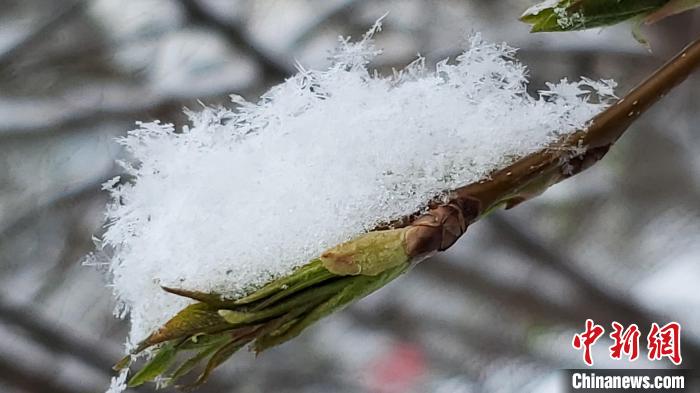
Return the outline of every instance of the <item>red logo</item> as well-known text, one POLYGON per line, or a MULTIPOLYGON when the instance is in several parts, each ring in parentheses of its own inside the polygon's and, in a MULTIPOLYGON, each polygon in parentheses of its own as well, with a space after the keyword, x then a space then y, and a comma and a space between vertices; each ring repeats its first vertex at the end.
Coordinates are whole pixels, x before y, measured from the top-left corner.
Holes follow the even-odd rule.
MULTIPOLYGON (((656 323, 652 323, 647 339, 648 359, 653 361, 668 358, 674 365, 680 365, 682 361, 680 346, 681 325, 676 322, 671 322, 661 327, 656 323)), ((631 324, 626 328, 618 322, 612 322, 612 331, 609 336, 613 340, 613 344, 608 348, 612 359, 618 360, 625 356, 631 361, 635 361, 639 356, 639 339, 641 335, 639 327, 635 324, 631 324)), ((585 330, 574 335, 572 342, 573 349, 583 350, 583 360, 589 366, 594 365, 591 351, 592 347, 604 333, 605 329, 600 325, 595 324, 594 320, 586 319, 585 330)))
POLYGON ((573 338, 572 344, 575 349, 583 349, 584 351, 583 358, 585 363, 589 366, 593 366, 593 361, 590 349, 593 344, 603 335, 604 331, 603 327, 594 323, 592 319, 586 319, 586 330, 580 334, 576 334, 573 338))
POLYGON ((614 340, 614 344, 609 347, 611 359, 621 359, 622 355, 624 354, 628 356, 630 361, 633 361, 637 359, 639 355, 639 342, 640 332, 638 327, 635 323, 631 325, 625 330, 623 326, 617 322, 613 322, 612 326, 614 330, 609 336, 614 340))
POLYGON ((675 322, 671 322, 660 328, 657 323, 653 323, 650 331, 647 337, 648 345, 648 360, 659 360, 666 357, 672 361, 676 365, 681 365, 682 359, 680 348, 680 337, 681 327, 679 323, 675 322))

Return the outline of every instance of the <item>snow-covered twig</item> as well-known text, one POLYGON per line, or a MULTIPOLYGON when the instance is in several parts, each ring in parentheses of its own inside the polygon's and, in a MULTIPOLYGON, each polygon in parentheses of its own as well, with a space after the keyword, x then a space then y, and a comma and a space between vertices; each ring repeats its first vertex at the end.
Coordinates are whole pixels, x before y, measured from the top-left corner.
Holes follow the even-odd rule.
MULTIPOLYGON (((611 94, 611 84, 588 81, 551 85, 537 102, 525 94, 521 71, 509 48, 475 43, 454 67, 441 62, 435 75, 426 75, 420 61, 398 73, 387 89, 386 81, 366 74, 367 58, 377 53, 368 34, 358 45, 343 39, 344 51, 336 56, 337 63, 325 74, 306 71, 269 92, 257 106, 240 101, 241 111, 206 112, 195 117, 195 128, 179 136, 170 125, 148 124, 124 141, 142 162, 138 167, 126 168, 138 178, 136 186, 115 189, 115 196, 126 203, 114 206, 109 215, 115 220, 104 239, 116 249, 113 267, 123 295, 139 306, 135 333, 163 315, 154 293, 141 303, 140 274, 162 274, 161 260, 173 265, 173 258, 215 258, 217 264, 182 266, 187 275, 168 277, 158 283, 168 292, 196 300, 140 343, 135 352, 162 343, 155 357, 130 381, 135 386, 167 371, 180 351, 194 351, 195 356, 172 372, 172 380, 187 374, 195 364, 208 358, 204 373, 196 380, 203 383, 214 368, 249 342, 257 352, 285 342, 321 318, 374 291, 408 270, 413 263, 450 247, 471 224, 500 206, 512 207, 540 193, 553 184, 574 175, 600 160, 633 121, 669 90, 686 78, 700 63, 700 43, 695 42, 636 89, 588 122, 577 117, 601 108, 580 99, 583 85, 594 86, 603 97, 611 94), (254 177, 255 173, 272 176, 271 197, 287 196, 284 212, 270 208, 245 226, 246 234, 219 223, 215 232, 204 231, 205 241, 216 242, 221 235, 227 247, 245 238, 253 254, 236 250, 238 261, 245 258, 250 265, 221 264, 230 248, 205 248, 214 254, 202 255, 202 243, 189 251, 185 238, 155 246, 165 238, 162 229, 175 230, 169 221, 175 205, 196 210, 184 191, 175 194, 177 205, 168 204, 160 197, 154 207, 147 191, 160 184, 181 185, 184 179, 201 179, 203 174, 191 168, 212 157, 214 166, 225 163, 231 152, 250 156, 266 170, 258 172, 246 161, 236 161, 256 183, 246 183, 251 191, 271 178, 254 177), (398 176, 395 182, 381 182, 379 195, 365 187, 377 180, 373 171, 353 184, 353 174, 340 171, 349 166, 361 174, 365 162, 381 170, 381 181, 398 176), (320 124, 336 139, 338 131, 350 133, 342 152, 316 131, 320 124), (501 128, 478 139, 479 149, 465 152, 478 134, 459 134, 466 125, 471 133, 487 124, 501 128), (260 147, 273 148, 281 135, 284 149, 275 149, 277 161, 260 163, 260 147), (339 179, 358 188, 351 192, 327 194, 323 187, 335 187, 339 179), (278 192, 289 179, 301 194, 306 204, 299 204, 292 192, 278 192), (210 281, 222 266, 238 273, 236 279, 224 273, 219 284, 210 281), (273 248, 300 244, 305 248, 286 255, 273 248), (311 247, 300 231, 311 227, 317 243, 311 247), (381 147, 376 156, 362 137, 369 135, 381 147), (195 151, 195 155, 181 162, 158 161, 195 151), (371 231, 363 234, 354 227, 343 227, 354 220, 371 231), (357 204, 361 210, 344 211, 338 203, 357 204), (364 94, 367 90, 381 99, 374 108, 366 104, 377 99, 364 94), (305 254, 313 258, 307 265, 295 265, 305 254), (371 109, 397 109, 401 111, 375 114, 371 109), (482 117, 460 118, 465 109, 482 117), (317 210, 314 215, 293 210, 310 207, 317 210), (396 128, 409 133, 406 146, 396 128), (367 202, 380 204, 366 216, 367 202), (305 163, 301 172, 293 171, 298 159, 305 163), (259 245, 245 235, 263 236, 259 245), (436 109, 445 110, 453 117, 440 117, 436 109), (282 224, 285 214, 297 225, 282 224), (273 219, 279 227, 257 221, 273 219), (269 232, 257 235, 255 225, 269 232), (236 231, 234 238, 223 236, 228 231, 236 231), (189 281, 203 269, 207 274, 189 281), (536 129, 545 130, 545 134, 530 134, 536 129), (280 258, 288 259, 291 265, 280 264, 280 258), (224 150, 209 150, 212 143, 224 150), (132 266, 135 257, 143 266, 132 266), (387 115, 394 123, 380 121, 387 115), (192 281, 204 287, 192 289, 192 281), (363 199, 352 199, 364 191, 363 199), (441 188, 454 188, 443 194, 441 188)), ((183 216, 196 232, 212 226, 211 207, 237 195, 203 184, 203 196, 214 197, 195 217, 183 216)), ((239 203, 217 214, 248 220, 239 203)), ((187 193, 198 189, 186 181, 187 193)), ((257 192, 257 207, 266 195, 257 192)))

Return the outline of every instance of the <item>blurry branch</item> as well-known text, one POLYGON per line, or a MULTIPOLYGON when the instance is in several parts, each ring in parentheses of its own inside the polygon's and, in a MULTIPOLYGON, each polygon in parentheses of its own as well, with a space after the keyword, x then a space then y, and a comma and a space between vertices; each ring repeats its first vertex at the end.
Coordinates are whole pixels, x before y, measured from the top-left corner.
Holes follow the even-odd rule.
POLYGON ((607 309, 605 311, 627 323, 636 323, 649 324, 655 320, 648 312, 632 302, 625 294, 614 291, 600 284, 585 271, 580 268, 581 264, 572 260, 570 255, 554 245, 550 244, 533 232, 532 226, 526 229, 514 220, 503 215, 495 213, 487 220, 495 229, 499 235, 499 238, 510 244, 513 248, 532 259, 532 261, 542 266, 553 270, 563 275, 585 293, 587 298, 594 302, 605 305, 607 309))
MULTIPOLYGON (((98 124, 110 121, 128 121, 133 123, 133 119, 137 118, 146 114, 180 111, 186 101, 198 98, 204 102, 210 99, 216 99, 229 92, 222 87, 220 91, 215 91, 205 96, 179 97, 156 95, 152 94, 150 89, 145 88, 126 93, 123 98, 113 100, 108 103, 97 104, 91 107, 69 108, 59 114, 33 119, 26 124, 0 126, 0 142, 19 140, 80 132, 81 128, 90 127, 96 128, 98 124)), ((57 100, 56 105, 61 104, 57 100)))
POLYGON ((35 26, 33 30, 26 34, 24 38, 20 40, 8 49, 0 54, 0 70, 4 70, 13 62, 25 52, 29 51, 36 45, 49 39, 51 34, 72 18, 82 12, 87 4, 87 0, 77 0, 59 10, 54 10, 49 18, 35 26))
MULTIPOLYGON (((500 237, 538 264, 558 272, 570 280, 580 289, 584 292, 587 300, 595 304, 591 309, 591 316, 600 315, 596 318, 604 318, 606 322, 616 321, 626 324, 636 323, 642 326, 650 326, 652 322, 659 322, 663 319, 652 314, 629 299, 625 294, 613 291, 605 286, 600 284, 582 269, 580 268, 581 264, 573 261, 571 256, 564 251, 553 245, 547 244, 545 240, 533 233, 532 228, 525 229, 513 220, 505 217, 500 214, 493 214, 488 221, 493 225, 500 237)), ((690 364, 698 364, 700 360, 700 347, 691 341, 684 341, 683 344, 686 361, 690 364)))
MULTIPOLYGON (((60 329, 55 322, 47 319, 43 316, 27 311, 31 307, 22 307, 11 303, 0 297, 0 322, 8 326, 15 326, 20 328, 37 343, 47 350, 58 355, 64 354, 72 357, 95 370, 104 376, 110 376, 109 371, 114 358, 119 356, 120 352, 115 345, 105 345, 105 341, 110 344, 111 340, 88 340, 83 336, 79 337, 71 331, 60 329)), ((72 393, 78 392, 54 384, 55 377, 43 375, 40 371, 36 370, 29 372, 21 369, 13 362, 7 362, 0 357, 0 379, 6 379, 10 382, 31 392, 72 393)), ((141 391, 146 392, 153 390, 145 387, 141 391)), ((222 387, 217 382, 215 386, 222 387)))
MULTIPOLYGON (((24 330, 36 342, 51 352, 58 354, 64 353, 70 355, 108 376, 114 359, 122 355, 119 351, 102 344, 110 340, 88 341, 69 332, 56 328, 56 324, 38 315, 28 312, 29 307, 22 307, 11 304, 4 299, 0 297, 0 322, 7 325, 14 325, 24 330)), ((82 200, 96 197, 103 193, 101 189, 103 183, 117 175, 113 174, 85 184, 80 187, 58 194, 51 198, 44 204, 31 210, 17 218, 4 228, 0 228, 0 242, 5 241, 4 237, 22 229, 38 218, 44 211, 59 208, 78 203, 82 200)), ((220 392, 228 390, 235 384, 217 377, 211 379, 208 385, 213 391, 220 392)), ((74 262, 74 255, 83 255, 82 251, 67 244, 66 248, 62 254, 63 263, 74 262)), ((60 285, 60 282, 50 282, 41 287, 45 290, 50 290, 54 286, 60 285)), ((67 240, 83 242, 87 239, 69 234, 67 240)), ((57 279, 53 273, 47 277, 47 281, 52 281, 57 279)), ((148 387, 141 387, 140 391, 147 392, 153 390, 148 387)), ((4 375, 2 365, 0 363, 0 376, 4 375)), ((126 178, 125 174, 121 175, 123 182, 126 178)), ((46 390, 32 390, 31 391, 43 392, 46 390)), ((64 392, 58 389, 54 392, 64 392)))
MULTIPOLYGON (((371 312, 355 307, 350 308, 347 312, 354 320, 369 328, 387 331, 404 340, 425 344, 425 335, 429 334, 455 338, 459 343, 462 351, 471 351, 475 353, 466 352, 465 358, 470 358, 475 354, 486 359, 493 360, 499 358, 511 359, 519 356, 531 359, 541 364, 546 364, 554 366, 553 360, 544 358, 533 353, 529 350, 526 336, 512 336, 493 329, 468 325, 460 322, 447 320, 409 310, 397 303, 389 303, 381 306, 371 312)), ((460 364, 437 351, 429 351, 424 351, 433 357, 431 363, 446 371, 462 375, 466 371, 469 376, 477 380, 482 378, 482 370, 464 370, 466 364, 460 364)), ((482 362, 473 362, 477 364, 482 362)))
POLYGON ((354 9, 367 1, 368 0, 344 0, 333 5, 330 5, 327 9, 322 12, 304 29, 295 37, 292 39, 290 47, 295 49, 302 45, 312 38, 317 33, 319 29, 328 24, 337 21, 343 21, 349 18, 350 13, 354 9))
POLYGON ((569 324, 580 323, 581 310, 566 304, 562 304, 554 301, 548 297, 538 293, 530 288, 520 288, 499 282, 473 268, 467 268, 473 264, 464 261, 459 267, 444 260, 421 264, 415 269, 417 273, 430 277, 455 288, 467 291, 472 291, 482 294, 485 300, 497 303, 518 313, 525 313, 529 316, 534 317, 538 320, 569 324))
MULTIPOLYGON (((85 214, 77 214, 71 216, 66 224, 66 234, 64 237, 64 245, 58 258, 54 261, 52 266, 44 273, 44 278, 40 284, 33 297, 33 301, 37 303, 44 303, 50 299, 54 293, 66 283, 71 277, 71 268, 79 264, 82 257, 88 253, 94 245, 91 239, 91 230, 86 227, 84 222, 85 214)), ((86 203, 80 203, 81 208, 85 208, 86 203)))
POLYGON ((83 62, 93 60, 101 56, 106 58, 114 56, 114 53, 130 45, 143 44, 161 39, 168 31, 159 31, 153 32, 149 31, 139 35, 123 39, 117 40, 112 39, 98 42, 92 42, 84 43, 78 47, 52 52, 40 57, 33 57, 22 61, 18 66, 24 75, 51 67, 59 67, 83 62))
POLYGON ((106 375, 111 366, 113 359, 119 355, 119 351, 104 345, 103 341, 88 340, 84 337, 79 337, 68 331, 59 329, 54 322, 46 319, 42 316, 27 311, 28 307, 21 307, 10 303, 4 299, 0 298, 0 321, 7 325, 13 325, 22 329, 35 341, 52 352, 58 354, 68 354, 88 365, 104 375, 106 375))
POLYGON ((17 213, 15 216, 5 220, 0 227, 0 243, 7 237, 22 230, 34 221, 38 219, 44 212, 55 209, 65 207, 78 202, 84 199, 89 199, 99 196, 101 192, 101 187, 103 183, 113 178, 114 174, 109 175, 92 180, 73 188, 50 195, 43 203, 38 206, 34 206, 22 212, 17 213))
POLYGON ((293 73, 294 69, 277 58, 267 53, 253 43, 253 39, 246 33, 242 27, 230 22, 216 14, 210 9, 197 0, 179 0, 191 22, 208 27, 220 33, 234 46, 255 60, 260 67, 264 75, 264 79, 278 81, 282 80, 293 73))
POLYGON ((0 380, 7 382, 8 384, 28 393, 44 393, 48 392, 55 393, 88 393, 87 390, 78 389, 74 387, 68 387, 58 383, 54 376, 48 374, 41 370, 33 368, 29 369, 19 365, 15 360, 8 359, 0 356, 0 380))
MULTIPOLYGON (((218 99, 229 92, 227 88, 221 88, 221 91, 213 91, 205 96, 198 95, 177 97, 157 95, 143 89, 137 89, 132 92, 123 92, 124 98, 112 99, 107 102, 100 102, 100 94, 96 94, 95 104, 90 107, 73 108, 57 101, 55 105, 63 108, 58 114, 52 115, 45 111, 41 117, 36 117, 26 122, 12 125, 0 124, 0 142, 11 140, 22 140, 28 138, 36 138, 78 132, 83 128, 92 126, 96 129, 95 125, 110 121, 125 121, 132 122, 135 118, 149 114, 180 110, 186 101, 197 99, 204 101, 218 99)), ((650 57, 645 54, 618 54, 602 52, 606 56, 616 56, 629 57, 630 62, 636 63, 650 57)), ((526 49, 519 52, 526 55, 538 56, 543 53, 536 49, 526 49)), ((247 86, 240 89, 240 94, 246 96, 246 90, 251 90, 254 86, 247 86)), ((594 52, 582 51, 581 55, 594 55, 594 52)), ((437 57, 445 57, 454 53, 446 53, 437 57)), ((376 64, 381 68, 385 64, 376 64)), ((89 46, 86 50, 95 49, 89 46)), ((547 51, 548 56, 553 52, 547 51)), ((70 57, 65 57, 68 62, 70 57)))
MULTIPOLYGON (((439 331, 443 334, 445 322, 428 318, 424 315, 412 315, 393 305, 379 307, 375 312, 368 312, 353 306, 345 312, 353 322, 367 329, 386 332, 398 340, 410 342, 422 346, 422 353, 427 356, 430 364, 444 372, 465 376, 475 383, 479 378, 480 372, 472 367, 474 363, 466 364, 459 364, 440 351, 431 351, 426 348, 427 344, 421 335, 422 331, 429 332, 439 331)), ((465 342, 465 347, 459 349, 466 352, 468 345, 473 343, 480 338, 478 333, 467 334, 464 330, 460 329, 455 336, 460 338, 460 343, 465 342)))

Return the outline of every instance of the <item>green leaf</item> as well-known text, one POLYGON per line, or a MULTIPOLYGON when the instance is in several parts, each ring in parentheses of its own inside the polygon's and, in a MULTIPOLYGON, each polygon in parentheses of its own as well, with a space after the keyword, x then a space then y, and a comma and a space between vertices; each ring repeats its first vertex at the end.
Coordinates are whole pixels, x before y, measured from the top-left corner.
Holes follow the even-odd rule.
POLYGON ((319 259, 315 259, 294 271, 289 275, 276 280, 266 285, 247 296, 236 300, 234 303, 237 305, 249 304, 255 302, 273 295, 288 288, 304 282, 311 277, 315 277, 319 274, 323 274, 326 270, 319 259))
POLYGON ((224 310, 219 310, 219 314, 232 326, 239 326, 280 316, 299 308, 304 308, 326 300, 342 290, 348 285, 349 278, 342 278, 317 287, 310 288, 303 291, 278 304, 261 310, 248 312, 244 311, 224 310))
POLYGON ((216 368, 228 359, 250 341, 250 339, 237 339, 233 339, 216 350, 208 362, 203 372, 197 379, 193 386, 201 385, 206 382, 213 371, 216 368))
POLYGON ((408 270, 409 265, 406 264, 386 270, 385 272, 375 276, 356 276, 347 278, 342 289, 329 299, 315 307, 307 314, 297 320, 282 326, 273 332, 258 337, 254 344, 254 348, 257 353, 261 352, 272 347, 277 346, 298 336, 302 331, 322 318, 343 308, 352 302, 366 296, 384 286, 403 273, 408 270))
POLYGON ((151 381, 166 371, 173 363, 177 354, 176 343, 172 342, 164 345, 148 363, 128 381, 128 387, 135 387, 143 384, 143 383, 151 381))
POLYGON ((128 354, 117 362, 112 368, 115 371, 120 371, 125 368, 129 367, 132 362, 132 355, 128 354))
POLYGON ((300 291, 336 277, 338 276, 323 268, 313 274, 308 274, 308 277, 302 281, 281 290, 260 303, 255 305, 254 310, 259 310, 267 307, 300 291))
POLYGON ((228 332, 224 332, 219 334, 202 334, 194 335, 181 342, 178 346, 178 350, 184 351, 195 350, 199 350, 203 348, 209 347, 216 344, 226 340, 228 332))
POLYGON ((530 8, 521 16, 521 20, 532 25, 532 32, 573 31, 612 25, 625 21, 638 16, 647 14, 656 10, 665 5, 670 0, 562 0, 555 4, 547 1, 538 4, 530 8))
POLYGON ((234 300, 225 298, 220 294, 195 291, 177 288, 168 287, 162 286, 161 288, 167 292, 180 296, 189 298, 204 303, 208 304, 214 307, 221 308, 225 308, 234 305, 234 300))
POLYGON ((192 336, 197 334, 218 332, 232 327, 218 313, 216 308, 203 303, 197 303, 189 306, 180 311, 176 316, 172 318, 161 328, 152 334, 137 347, 135 354, 150 346, 167 341, 192 336))
POLYGON ((198 343, 200 345, 197 354, 191 357, 181 364, 169 377, 171 381, 176 381, 189 373, 202 361, 224 346, 230 339, 225 335, 219 335, 217 336, 209 336, 209 338, 198 343))

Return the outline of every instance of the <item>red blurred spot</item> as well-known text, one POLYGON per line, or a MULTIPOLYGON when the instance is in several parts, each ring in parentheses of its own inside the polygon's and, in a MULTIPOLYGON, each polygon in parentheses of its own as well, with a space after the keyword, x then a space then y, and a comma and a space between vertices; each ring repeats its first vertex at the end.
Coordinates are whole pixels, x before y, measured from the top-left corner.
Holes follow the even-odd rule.
POLYGON ((409 343, 398 343, 389 350, 380 356, 372 363, 367 371, 369 372, 369 391, 375 393, 401 393, 409 391, 417 384, 426 371, 426 364, 423 350, 416 345, 409 343))

